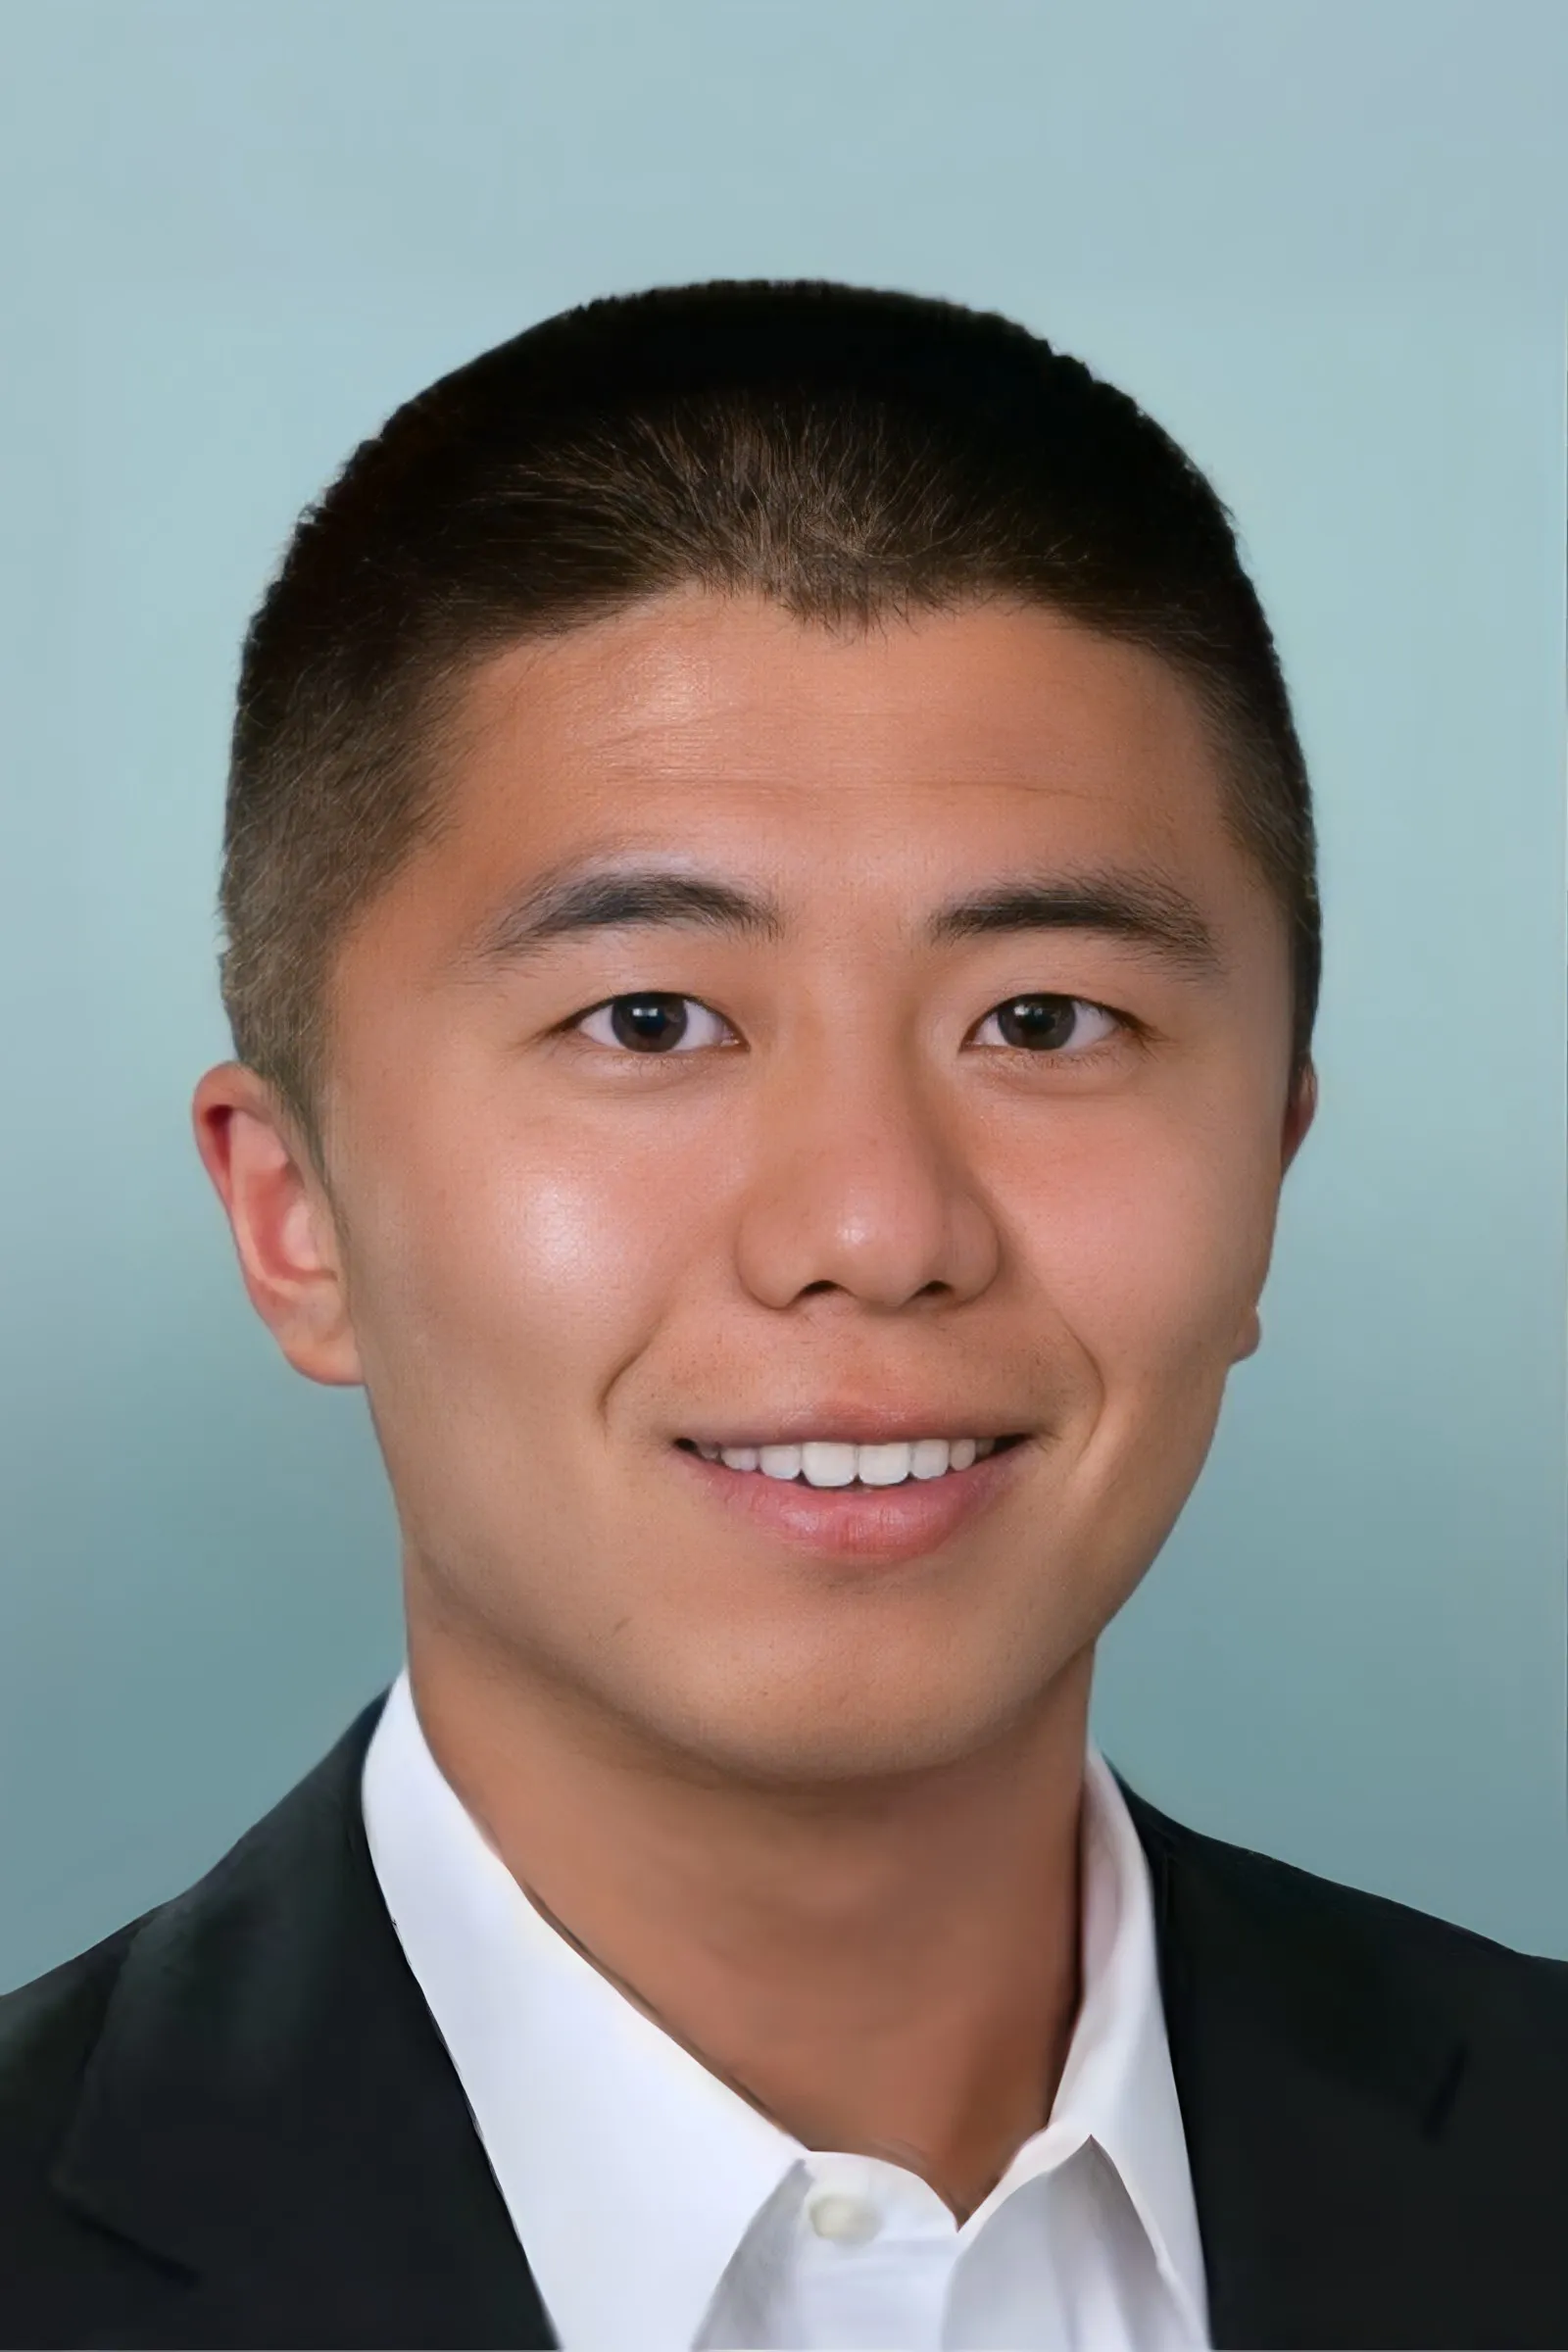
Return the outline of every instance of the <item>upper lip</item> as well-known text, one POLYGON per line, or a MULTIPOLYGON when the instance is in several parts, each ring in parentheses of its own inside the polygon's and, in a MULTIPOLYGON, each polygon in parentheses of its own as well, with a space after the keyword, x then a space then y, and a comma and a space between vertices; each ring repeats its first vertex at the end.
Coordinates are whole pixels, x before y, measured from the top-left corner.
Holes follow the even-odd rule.
POLYGON ((906 1443, 941 1437, 997 1437, 1027 1434, 1016 1419, 941 1406, 914 1410, 829 1406, 762 1413, 723 1431, 710 1426, 681 1431, 691 1442, 722 1446, 801 1444, 811 1441, 867 1446, 906 1443))

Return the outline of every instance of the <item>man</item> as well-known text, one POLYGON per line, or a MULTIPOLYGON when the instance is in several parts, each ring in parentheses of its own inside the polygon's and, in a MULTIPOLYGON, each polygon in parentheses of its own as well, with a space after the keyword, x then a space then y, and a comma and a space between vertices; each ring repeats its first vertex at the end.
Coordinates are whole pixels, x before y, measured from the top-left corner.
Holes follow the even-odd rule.
POLYGON ((1319 931, 1310 796, 1271 638, 1213 490, 1131 400, 1010 322, 940 304, 827 285, 715 284, 590 305, 519 335, 401 409, 304 521, 246 643, 225 836, 223 989, 238 1056, 201 1079, 192 1117, 254 1306, 306 1378, 365 1387, 402 1527, 409 1663, 319 1767, 197 1886, 0 2004, 0 2329, 7 2344, 1097 2347, 1568 2343, 1568 1969, 1182 1828, 1122 1783, 1086 1736, 1096 1640, 1155 1559, 1206 1458, 1230 1367, 1254 1349, 1282 1180, 1312 1120, 1319 931))

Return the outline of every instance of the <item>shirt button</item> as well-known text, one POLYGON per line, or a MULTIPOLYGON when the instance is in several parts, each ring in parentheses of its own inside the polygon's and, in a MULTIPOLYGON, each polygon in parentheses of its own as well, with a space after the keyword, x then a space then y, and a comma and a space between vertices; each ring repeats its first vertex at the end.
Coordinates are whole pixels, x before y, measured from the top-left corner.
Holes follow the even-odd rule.
POLYGON ((818 2235, 843 2243, 863 2243, 875 2235, 881 2228, 882 2218, 875 2206, 867 2199, 840 2192, 826 2192, 812 2198, 808 2209, 811 2224, 818 2235))

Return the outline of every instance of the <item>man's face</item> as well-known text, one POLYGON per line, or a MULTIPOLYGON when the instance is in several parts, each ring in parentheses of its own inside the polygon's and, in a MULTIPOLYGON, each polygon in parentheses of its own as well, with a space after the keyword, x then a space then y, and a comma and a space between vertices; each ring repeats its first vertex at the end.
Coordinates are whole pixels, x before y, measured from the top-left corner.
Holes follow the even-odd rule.
MULTIPOLYGON (((808 1781, 930 1766, 976 1752, 1062 1690, 1158 1551, 1205 1460, 1230 1365, 1253 1347, 1283 1171, 1311 1115, 1310 1090, 1288 1104, 1289 975, 1284 919, 1224 828, 1215 760, 1186 689, 1162 663, 1035 609, 980 608, 845 637, 796 623, 772 605, 685 592, 492 661, 473 685, 444 838, 421 853, 350 941, 337 973, 334 1168, 343 1231, 305 1186, 287 1227, 298 1267, 314 1235, 321 1271, 290 1289, 246 1264, 251 1294, 299 1370, 365 1384, 403 1527, 411 1636, 564 1702, 596 1738, 704 1773, 808 1781), (475 944, 532 887, 590 866, 602 875, 658 867, 776 903, 771 927, 682 919, 583 926, 487 960, 475 944), (1024 1435, 1025 1444, 907 1487, 809 1494, 692 1451, 692 1445, 873 1435, 886 1423, 929 1439, 1024 1435), (1187 900, 1213 944, 1212 969, 1114 932, 1035 922, 932 924, 955 901, 1046 887, 1091 871, 1187 900)), ((264 1200, 262 1129, 235 1138, 236 1198, 264 1200)))

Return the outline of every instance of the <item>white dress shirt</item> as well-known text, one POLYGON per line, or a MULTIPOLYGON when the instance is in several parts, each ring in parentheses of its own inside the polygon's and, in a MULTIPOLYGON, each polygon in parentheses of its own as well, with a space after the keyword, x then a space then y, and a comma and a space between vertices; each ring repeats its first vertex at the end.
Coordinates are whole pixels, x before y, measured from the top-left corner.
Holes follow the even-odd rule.
POLYGON ((961 2226, 929 2184, 899 2165, 847 2153, 810 2150, 763 2117, 653 2022, 537 1911, 440 1772, 423 1738, 405 1671, 394 1685, 367 1754, 362 1795, 371 1856, 393 1924, 448 2051, 563 2352, 1186 2352, 1208 2344, 1206 2296, 1193 2187, 1160 2007, 1148 1864, 1117 1784, 1093 1742, 1087 1746, 1083 1831, 1083 1999, 1049 2124, 1023 2141, 998 2184, 961 2226))

